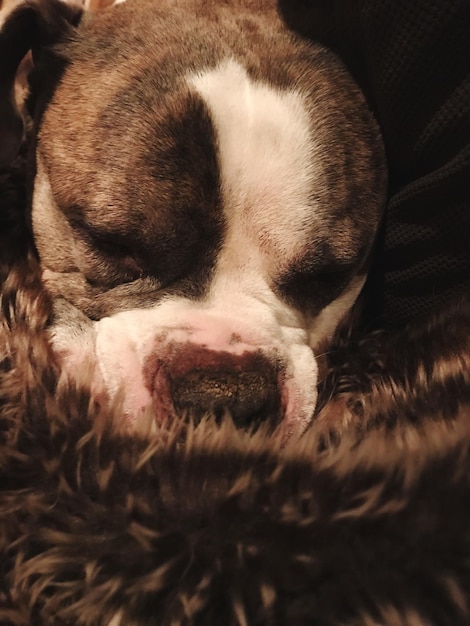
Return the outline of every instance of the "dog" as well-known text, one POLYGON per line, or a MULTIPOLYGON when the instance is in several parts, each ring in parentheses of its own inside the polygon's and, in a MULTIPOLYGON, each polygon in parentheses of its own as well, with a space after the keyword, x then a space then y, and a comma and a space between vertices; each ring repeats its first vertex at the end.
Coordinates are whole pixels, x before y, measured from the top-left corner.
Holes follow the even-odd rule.
POLYGON ((16 68, 31 48, 34 62, 27 104, 32 119, 31 162, 31 227, 45 286, 55 305, 49 337, 67 378, 76 379, 83 370, 91 370, 97 402, 122 402, 123 425, 132 429, 179 414, 230 416, 239 428, 251 428, 266 420, 286 438, 302 433, 311 421, 317 400, 318 356, 352 308, 365 282, 384 205, 386 183, 384 151, 378 127, 358 87, 333 53, 288 31, 273 1, 233 0, 129 0, 94 14, 56 0, 18 2, 0 25, 0 103, 1 165, 12 161, 23 138, 23 124, 13 97, 16 68))
POLYGON ((342 315, 338 301, 367 271, 383 188, 383 154, 375 124, 335 57, 288 34, 274 13, 221 1, 217 21, 212 4, 163 4, 162 47, 156 46, 149 4, 140 18, 136 3, 115 7, 96 17, 58 3, 14 0, 18 8, 0 18, 0 146, 3 162, 14 161, 0 172, 0 623, 20 626, 60 624, 120 626, 326 624, 467 626, 470 622, 470 479, 470 307, 461 305, 397 331, 365 332, 346 325, 329 340, 342 315), (31 46, 35 63, 27 106, 34 119, 23 132, 20 110, 13 102, 14 66, 31 46), (158 384, 148 385, 152 405, 140 412, 125 395, 145 370, 139 362, 159 358, 158 384), (262 419, 300 433, 315 403, 314 380, 320 378, 313 422, 304 435, 281 444, 261 428, 248 434, 242 426, 262 419), (212 100, 214 85, 256 99, 227 98, 243 116, 228 136, 212 100), (185 402, 192 410, 233 413, 235 420, 203 420, 195 425, 163 418, 165 411, 183 413, 185 402), (152 271, 125 282, 151 237, 163 256, 152 271), (89 363, 98 401, 90 401, 87 387, 57 384, 61 374, 52 348, 73 381, 89 363), (248 394, 245 371, 264 407, 257 416, 247 394, 238 405, 216 388, 228 383, 248 394), (284 142, 286 126, 299 148, 312 145, 312 182, 284 142), (24 171, 31 173, 31 225, 38 255, 29 254, 24 195, 24 171), (359 252, 344 287, 333 282, 349 247, 356 241, 359 252), (117 358, 111 365, 96 348, 108 316, 117 330, 107 347, 117 358), (227 46, 250 80, 236 67, 205 81, 194 78, 219 69, 227 46), (192 39, 210 14, 217 23, 210 50, 192 39), (154 436, 115 432, 114 421, 136 430, 148 416, 155 426, 154 436), (271 124, 269 133, 252 138, 247 120, 271 124), (17 151, 24 133, 31 134, 29 165, 17 151), (237 313, 246 334, 225 340, 237 313), (124 393, 104 385, 107 367, 124 393), (113 239, 92 239, 105 225, 113 228, 113 239), (308 209, 302 208, 303 184, 312 183, 308 209), (237 165, 242 173, 232 188, 227 173, 237 165), (326 368, 318 375, 323 343, 327 345, 326 368), (224 36, 233 20, 238 20, 236 38, 224 36), (155 221, 148 197, 158 189, 155 221), (331 273, 309 274, 309 268, 327 268, 332 256, 331 273), (268 362, 278 376, 261 378, 268 362), (212 205, 212 177, 221 178, 212 205), (294 361, 292 346, 310 357, 294 361), (254 151, 273 137, 273 150, 254 151), (260 215, 242 203, 254 198, 260 215), (362 215, 357 201, 362 195, 368 210, 362 215), (183 202, 193 197, 194 216, 183 202), (296 98, 308 102, 306 117, 296 98), (163 236, 174 232, 178 246, 163 236), (305 133, 295 124, 307 119, 305 133), (285 215, 275 198, 287 203, 285 215), (285 165, 274 169, 273 156, 285 165), (74 208, 71 197, 84 199, 74 208), (128 411, 122 420, 121 401, 128 411))

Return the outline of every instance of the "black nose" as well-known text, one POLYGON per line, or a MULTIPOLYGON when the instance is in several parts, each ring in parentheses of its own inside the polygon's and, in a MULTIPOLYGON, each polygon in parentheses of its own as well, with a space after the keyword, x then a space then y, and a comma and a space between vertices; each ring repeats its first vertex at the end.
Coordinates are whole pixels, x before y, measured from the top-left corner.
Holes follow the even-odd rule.
POLYGON ((279 367, 259 352, 245 354, 240 356, 197 349, 179 355, 179 367, 171 367, 167 370, 169 391, 173 404, 177 410, 188 410, 189 414, 196 418, 211 413, 220 419, 228 413, 238 428, 247 429, 258 426, 261 422, 266 421, 277 424, 281 416, 281 394, 279 388, 279 367), (181 365, 181 360, 186 360, 188 368, 181 365))
POLYGON ((195 414, 211 412, 219 418, 228 411, 238 428, 248 428, 268 419, 277 419, 280 407, 280 400, 276 381, 264 373, 253 371, 236 372, 226 371, 211 372, 197 369, 189 372, 183 377, 175 380, 171 386, 171 393, 175 407, 182 409, 189 409, 195 414))

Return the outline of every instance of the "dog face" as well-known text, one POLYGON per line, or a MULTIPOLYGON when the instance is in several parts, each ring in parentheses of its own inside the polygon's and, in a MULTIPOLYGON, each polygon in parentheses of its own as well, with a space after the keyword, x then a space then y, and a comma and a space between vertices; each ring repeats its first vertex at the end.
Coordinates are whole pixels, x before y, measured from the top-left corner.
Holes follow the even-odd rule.
MULTIPOLYGON (((51 337, 57 353, 72 376, 82 367, 93 367, 95 392, 102 398, 120 397, 128 424, 136 426, 149 412, 160 419, 181 411, 230 413, 237 425, 249 426, 265 418, 281 423, 286 436, 303 430, 311 419, 316 402, 317 364, 315 354, 350 310, 364 282, 384 199, 384 161, 379 133, 356 86, 334 55, 289 33, 271 3, 234 0, 226 3, 204 0, 131 0, 96 14, 80 14, 58 2, 36 2, 19 8, 2 23, 0 50, 20 58, 31 44, 36 65, 31 81, 30 108, 34 111, 35 159, 32 206, 32 225, 45 285, 56 303, 51 337)), ((12 69, 2 78, 2 105, 10 119, 18 119, 11 101, 12 69)), ((6 160, 14 150, 18 132, 6 129, 7 140, 6 160)))

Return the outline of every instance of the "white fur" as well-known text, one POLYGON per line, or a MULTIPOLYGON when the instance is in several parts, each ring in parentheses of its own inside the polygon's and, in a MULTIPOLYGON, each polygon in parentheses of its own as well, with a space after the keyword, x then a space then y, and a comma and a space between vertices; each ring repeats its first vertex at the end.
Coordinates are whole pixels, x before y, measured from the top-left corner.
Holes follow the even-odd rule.
MULTIPOLYGON (((78 3, 82 3, 85 9, 88 10, 96 10, 97 6, 97 1, 95 0, 82 0, 82 2, 78 1, 78 3)), ((115 0, 111 3, 109 3, 110 6, 114 6, 122 3, 126 1, 127 0, 115 0)), ((74 2, 77 3, 77 0, 74 2)))
POLYGON ((224 208, 225 215, 238 245, 243 240, 243 246, 249 245, 250 254, 259 254, 261 244, 267 256, 280 260, 292 255, 306 243, 307 229, 311 230, 311 218, 316 212, 310 195, 316 175, 313 156, 316 146, 309 130, 309 116, 301 93, 292 90, 282 91, 265 83, 253 81, 242 66, 231 58, 213 69, 188 76, 187 81, 204 100, 210 111, 217 135, 224 208))
POLYGON ((314 348, 323 341, 331 339, 339 323, 346 315, 350 310, 357 298, 366 280, 366 275, 354 277, 348 286, 341 295, 324 308, 317 317, 311 320, 308 327, 308 341, 310 346, 314 348))
POLYGON ((220 299, 198 303, 183 298, 167 300, 151 309, 125 311, 96 322, 97 337, 96 348, 99 365, 108 391, 114 396, 125 385, 125 411, 132 423, 145 411, 146 393, 140 375, 148 358, 169 342, 184 345, 189 343, 209 349, 239 355, 260 350, 270 357, 278 358, 285 363, 286 388, 287 400, 285 429, 291 434, 295 432, 300 433, 309 422, 316 402, 317 365, 307 341, 307 333, 299 325, 299 315, 284 305, 269 306, 243 292, 243 288, 233 285, 232 294, 220 293, 220 299), (291 324, 281 325, 278 320, 282 317, 291 324), (235 336, 240 338, 235 342, 231 339, 235 336))

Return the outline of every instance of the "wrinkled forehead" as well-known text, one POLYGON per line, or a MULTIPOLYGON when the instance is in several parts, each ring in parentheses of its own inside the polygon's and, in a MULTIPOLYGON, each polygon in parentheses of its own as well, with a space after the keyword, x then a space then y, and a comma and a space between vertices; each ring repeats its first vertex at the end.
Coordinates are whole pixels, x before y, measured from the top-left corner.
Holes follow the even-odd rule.
MULTIPOLYGON (((216 20, 178 10, 156 10, 146 11, 109 11, 86 18, 78 39, 67 46, 66 52, 69 62, 43 118, 38 145, 61 209, 98 213, 107 218, 102 206, 113 206, 109 217, 114 220, 116 211, 127 213, 130 203, 138 209, 162 198, 184 197, 186 193, 197 193, 188 180, 198 178, 204 184, 198 165, 210 149, 217 152, 219 182, 230 205, 243 208, 267 206, 289 208, 292 213, 282 228, 291 224, 298 233, 305 225, 306 208, 315 206, 318 210, 308 212, 310 220, 330 226, 334 215, 344 217, 344 207, 351 199, 346 185, 355 161, 365 166, 354 171, 356 203, 372 168, 369 120, 365 118, 362 99, 338 64, 324 51, 294 39, 271 17, 240 11, 237 18, 222 11, 216 20), (300 209, 297 224, 292 205, 300 209)), ((360 223, 376 220, 375 209, 362 206, 360 223)), ((356 220, 354 212, 349 210, 350 219, 356 220)), ((129 0, 119 10, 133 3, 129 0)))
POLYGON ((77 37, 63 50, 68 62, 42 120, 37 149, 59 210, 75 222, 91 223, 105 230, 118 223, 122 231, 139 223, 148 234, 177 219, 185 220, 191 211, 213 216, 217 212, 227 221, 235 220, 254 232, 260 247, 281 257, 285 248, 291 256, 302 255, 305 246, 324 243, 326 236, 347 262, 368 245, 378 222, 379 143, 361 95, 340 65, 328 52, 290 36, 273 14, 220 8, 201 4, 198 11, 189 14, 185 3, 179 8, 129 0, 115 9, 86 18, 77 37))

